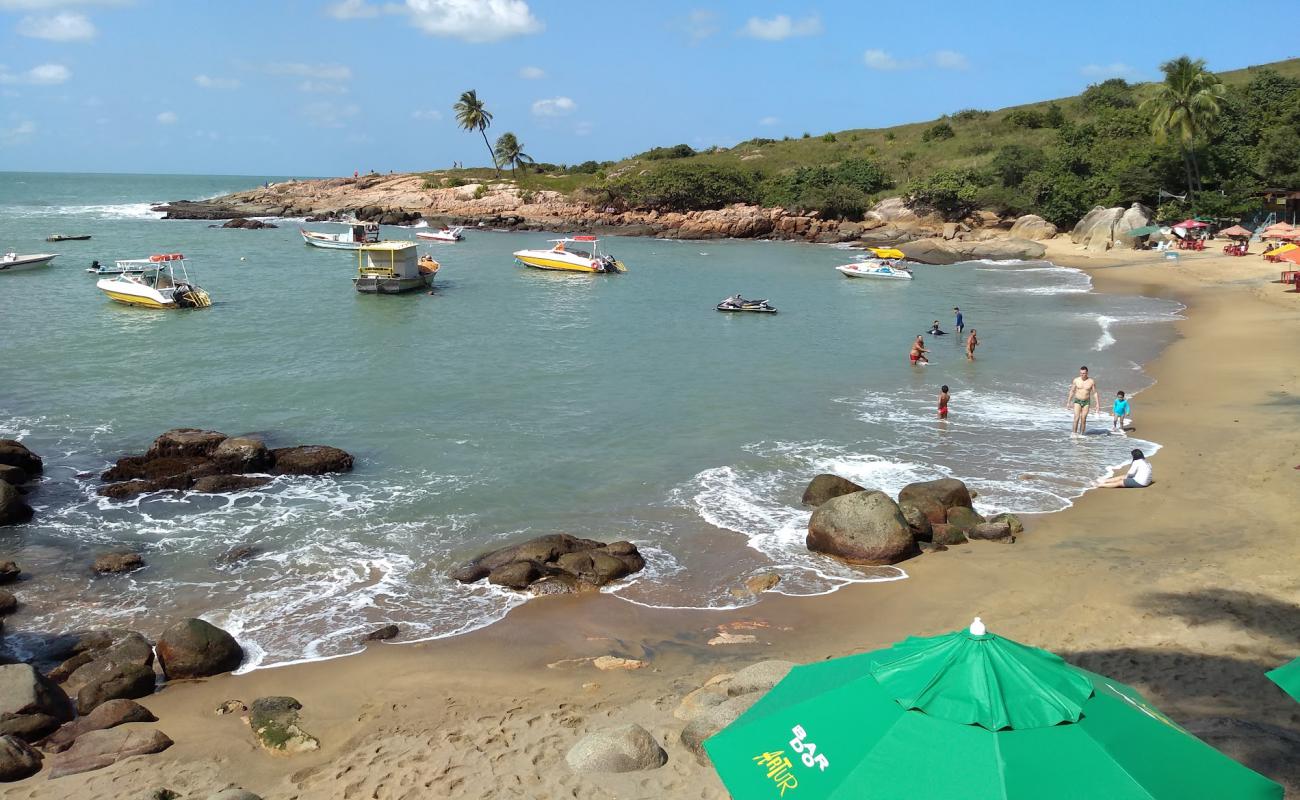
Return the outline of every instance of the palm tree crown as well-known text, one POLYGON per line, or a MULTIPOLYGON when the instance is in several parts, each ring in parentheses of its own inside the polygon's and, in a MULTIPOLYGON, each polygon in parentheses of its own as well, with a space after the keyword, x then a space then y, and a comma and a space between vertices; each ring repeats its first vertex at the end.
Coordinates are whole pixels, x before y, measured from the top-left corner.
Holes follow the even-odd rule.
POLYGON ((534 163, 533 158, 523 151, 523 146, 512 132, 507 132, 498 138, 494 153, 497 163, 510 166, 513 175, 517 168, 526 168, 529 164, 534 163))
POLYGON ((457 103, 453 106, 459 126, 467 131, 479 131, 482 135, 490 155, 493 159, 493 165, 499 176, 500 171, 498 162, 493 154, 492 148, 486 136, 486 129, 490 126, 493 116, 491 112, 487 110, 483 101, 478 98, 475 90, 469 90, 462 93, 457 103))
POLYGON ((1142 109, 1152 114, 1152 131, 1158 141, 1164 141, 1171 137, 1176 138, 1184 155, 1190 192, 1194 182, 1199 189, 1199 170, 1195 158, 1196 141, 1207 135, 1213 122, 1220 114, 1226 89, 1219 77, 1206 69, 1204 60, 1181 56, 1160 66, 1166 77, 1156 95, 1143 102, 1142 109))

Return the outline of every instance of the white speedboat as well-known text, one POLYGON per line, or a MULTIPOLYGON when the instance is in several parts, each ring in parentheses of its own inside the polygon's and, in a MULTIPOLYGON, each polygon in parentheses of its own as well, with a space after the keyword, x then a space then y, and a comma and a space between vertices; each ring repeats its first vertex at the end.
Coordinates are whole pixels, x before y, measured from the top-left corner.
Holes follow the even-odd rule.
POLYGON ((98 280, 96 286, 113 300, 129 305, 158 309, 203 308, 211 305, 211 300, 205 290, 190 281, 183 254, 173 253, 152 256, 148 259, 142 259, 129 262, 144 267, 140 272, 123 272, 112 278, 98 280))
POLYGON ((890 260, 870 259, 839 266, 835 268, 846 276, 856 278, 870 278, 894 280, 913 280, 914 276, 908 268, 900 266, 890 260))
POLYGON ((433 241, 446 242, 456 242, 463 239, 463 226, 455 227, 443 227, 438 230, 429 232, 421 231, 416 233, 417 238, 433 241))
POLYGON ((305 243, 317 247, 328 249, 351 250, 359 250, 363 245, 378 243, 380 233, 378 223, 358 223, 349 225, 349 230, 342 233, 332 234, 310 231, 300 228, 300 233, 305 243))
POLYGON ((602 253, 599 248, 599 239, 594 236, 573 236, 549 241, 554 245, 548 249, 527 249, 514 252, 515 259, 526 266, 544 270, 580 272, 581 273, 622 273, 627 271, 625 266, 611 255, 602 253), (589 246, 591 250, 582 250, 583 246, 589 246))
POLYGON ((13 252, 0 255, 0 272, 14 272, 30 270, 46 266, 59 254, 40 254, 20 255, 13 252))

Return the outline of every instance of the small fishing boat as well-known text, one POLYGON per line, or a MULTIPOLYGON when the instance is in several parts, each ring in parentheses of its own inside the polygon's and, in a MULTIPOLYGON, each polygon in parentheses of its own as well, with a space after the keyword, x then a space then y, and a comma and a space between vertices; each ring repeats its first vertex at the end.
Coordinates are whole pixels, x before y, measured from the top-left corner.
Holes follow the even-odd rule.
POLYGON ((154 263, 147 259, 133 259, 129 260, 119 260, 110 265, 101 263, 97 260, 93 260, 91 266, 84 270, 88 273, 100 275, 115 275, 125 273, 140 273, 145 271, 154 263))
POLYGON ((121 272, 115 277, 98 280, 96 286, 113 300, 129 305, 158 309, 203 308, 211 306, 211 299, 205 290, 191 282, 183 255, 178 253, 155 255, 133 262, 144 267, 140 272, 121 272))
POLYGON ((438 262, 427 256, 419 259, 417 243, 408 241, 388 241, 362 245, 358 251, 358 275, 353 281, 357 292, 393 294, 426 288, 432 283, 439 268, 438 262))
POLYGON ((357 250, 365 245, 378 243, 380 233, 378 223, 357 223, 349 225, 349 230, 342 233, 332 234, 310 231, 300 228, 300 234, 306 244, 326 249, 357 250))
POLYGON ((91 235, 72 235, 54 234, 47 237, 46 241, 52 242, 71 241, 83 241, 92 239, 91 235))
POLYGON ((30 270, 46 266, 59 254, 40 254, 20 255, 14 252, 0 254, 0 272, 14 272, 30 270))
POLYGON ((609 274, 627 272, 626 267, 612 256, 601 252, 598 238, 594 236, 574 236, 549 241, 554 245, 548 249, 527 249, 514 252, 515 259, 525 266, 546 270, 609 274), (582 250, 583 246, 589 246, 591 250, 582 250))
POLYGON ((777 309, 769 304, 766 299, 745 299, 739 293, 717 304, 716 310, 722 312, 777 313, 777 309))
POLYGON ((910 270, 891 261, 878 259, 869 259, 839 266, 835 268, 849 278, 870 278, 894 280, 913 280, 914 276, 910 270))
POLYGON ((432 241, 447 242, 456 242, 463 239, 463 232, 464 228, 460 226, 449 228, 445 226, 438 230, 429 232, 423 231, 415 233, 418 238, 432 241))

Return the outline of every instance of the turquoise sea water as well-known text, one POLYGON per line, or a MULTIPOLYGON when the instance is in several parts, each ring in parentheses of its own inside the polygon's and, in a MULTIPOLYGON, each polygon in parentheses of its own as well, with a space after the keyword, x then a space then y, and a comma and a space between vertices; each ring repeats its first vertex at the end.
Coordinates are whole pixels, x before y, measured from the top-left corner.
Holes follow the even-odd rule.
MULTIPOLYGON (((1110 419, 1093 419, 1094 436, 1070 439, 1066 387, 1080 364, 1090 365, 1108 402, 1116 389, 1138 392, 1150 382, 1139 369, 1171 338, 1179 306, 1164 300, 1096 295, 1085 274, 1039 262, 919 267, 911 284, 846 279, 832 268, 852 255, 832 247, 772 242, 606 239, 606 246, 631 268, 622 276, 569 276, 528 270, 512 263, 511 251, 543 244, 548 235, 473 231, 458 245, 421 245, 443 263, 435 295, 363 296, 351 289, 355 255, 306 247, 289 219, 276 230, 222 230, 204 222, 160 221, 148 203, 209 196, 255 185, 264 177, 61 175, 0 173, 0 251, 61 253, 51 269, 0 276, 0 436, 21 438, 46 458, 46 478, 30 499, 39 512, 32 524, 4 531, 0 551, 33 577, 23 587, 24 610, 7 622, 10 648, 22 648, 45 633, 105 622, 156 632, 179 613, 201 614, 235 632, 261 665, 351 652, 360 634, 381 623, 398 621, 412 638, 448 635, 496 620, 520 598, 491 588, 456 586, 445 575, 459 561, 489 547, 550 531, 638 542, 651 564, 639 578, 614 590, 625 600, 659 606, 719 607, 740 602, 728 591, 754 572, 777 571, 787 594, 823 593, 852 581, 902 578, 907 567, 863 574, 805 552, 799 494, 810 475, 829 470, 890 492, 913 480, 953 474, 977 488, 984 509, 1059 510, 1135 446, 1154 450, 1152 443, 1107 434, 1110 419), (272 445, 323 442, 356 454, 357 470, 342 477, 278 479, 263 490, 231 496, 156 495, 123 505, 96 497, 93 473, 178 425, 264 435, 272 445), (215 304, 205 311, 157 312, 114 305, 96 290, 86 264, 182 251, 215 304), (936 318, 949 331, 955 304, 982 339, 976 363, 965 361, 955 336, 927 338, 934 364, 922 369, 907 364, 910 341, 936 318), (122 547, 140 549, 150 566, 132 576, 93 580, 86 567, 96 553, 122 547), (712 306, 733 292, 772 299, 778 315, 723 315, 712 306), (240 544, 256 545, 261 554, 239 569, 218 564, 219 555, 240 544), (949 422, 935 420, 935 397, 942 382, 954 392, 949 422), (46 234, 93 234, 92 241, 46 244, 46 234)), ((386 238, 414 238, 412 229, 384 228, 386 238)))

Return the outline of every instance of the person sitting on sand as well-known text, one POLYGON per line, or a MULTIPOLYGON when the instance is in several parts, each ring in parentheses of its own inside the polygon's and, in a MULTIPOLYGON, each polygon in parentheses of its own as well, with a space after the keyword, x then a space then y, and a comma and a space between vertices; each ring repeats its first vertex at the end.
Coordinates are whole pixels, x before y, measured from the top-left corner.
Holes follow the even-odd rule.
POLYGON ((1091 407, 1097 403, 1097 389, 1095 380, 1089 377, 1089 372, 1087 366, 1080 366, 1079 375, 1073 379, 1067 397, 1067 408, 1073 411, 1072 435, 1086 435, 1087 416, 1091 407))
POLYGON ((923 336, 919 335, 914 343, 913 343, 909 357, 912 365, 923 364, 929 364, 928 359, 925 354, 929 351, 924 347, 923 340, 923 336))
POLYGON ((1141 450, 1135 448, 1131 453, 1132 462, 1130 468, 1124 476, 1117 476, 1106 479, 1099 483, 1099 488, 1144 488, 1152 484, 1152 469, 1149 462, 1145 459, 1141 450))
POLYGON ((970 335, 967 339, 966 346, 966 356, 969 361, 975 360, 973 355, 975 348, 979 343, 977 337, 977 331, 973 328, 970 335))
POLYGON ((1112 432, 1117 430, 1121 433, 1124 433, 1126 424, 1131 423, 1131 413, 1129 401, 1126 398, 1125 391, 1118 391, 1112 410, 1113 417, 1112 432))
POLYGON ((932 324, 931 329, 927 332, 931 335, 938 336, 947 335, 946 332, 942 331, 939 326, 939 321, 935 320, 932 324))
POLYGON ((942 385, 941 390, 938 396, 938 415, 940 419, 947 419, 948 415, 948 404, 950 399, 949 388, 947 385, 942 385))

